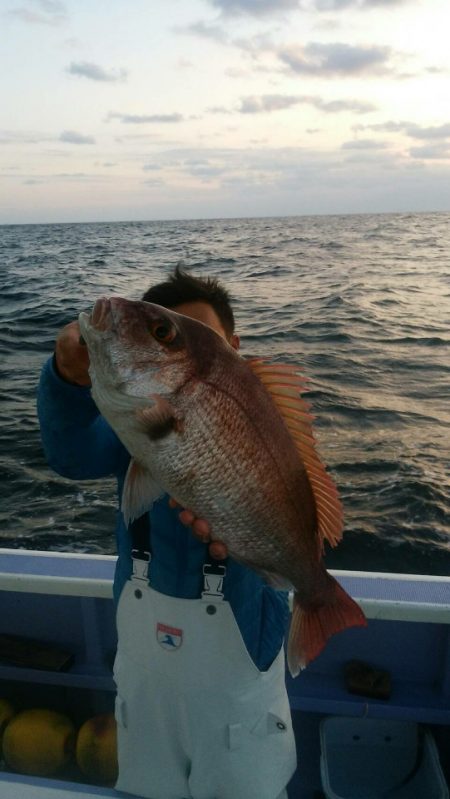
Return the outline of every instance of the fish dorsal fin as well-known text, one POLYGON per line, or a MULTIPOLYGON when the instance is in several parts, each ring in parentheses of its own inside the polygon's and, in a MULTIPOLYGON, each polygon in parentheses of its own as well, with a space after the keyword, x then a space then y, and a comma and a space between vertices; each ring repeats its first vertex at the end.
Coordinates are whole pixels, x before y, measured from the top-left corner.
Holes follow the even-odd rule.
POLYGON ((247 363, 269 393, 284 421, 292 437, 303 462, 315 499, 318 521, 318 531, 321 550, 325 538, 333 547, 341 540, 343 527, 343 510, 336 486, 322 463, 316 450, 316 444, 312 427, 313 417, 310 411, 310 404, 305 401, 300 394, 307 389, 308 378, 299 373, 298 367, 281 364, 271 364, 259 359, 251 359, 247 363))

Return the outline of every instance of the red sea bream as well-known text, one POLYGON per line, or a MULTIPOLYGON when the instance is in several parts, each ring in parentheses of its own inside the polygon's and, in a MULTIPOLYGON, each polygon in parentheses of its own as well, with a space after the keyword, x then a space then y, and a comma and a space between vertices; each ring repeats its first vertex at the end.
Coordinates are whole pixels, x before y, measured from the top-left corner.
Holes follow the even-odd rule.
POLYGON ((326 570, 321 559, 325 539, 333 546, 342 538, 343 516, 337 489, 316 453, 308 405, 301 396, 306 382, 295 367, 243 359, 225 340, 203 323, 150 303, 115 298, 98 300, 91 315, 80 314, 80 328, 89 350, 93 397, 99 409, 132 456, 122 496, 122 509, 126 523, 145 512, 156 498, 165 493, 209 522, 215 538, 226 543, 230 556, 261 573, 272 586, 294 588, 294 605, 288 644, 288 665, 293 676, 321 652, 329 636, 351 626, 366 624, 363 612, 326 570))

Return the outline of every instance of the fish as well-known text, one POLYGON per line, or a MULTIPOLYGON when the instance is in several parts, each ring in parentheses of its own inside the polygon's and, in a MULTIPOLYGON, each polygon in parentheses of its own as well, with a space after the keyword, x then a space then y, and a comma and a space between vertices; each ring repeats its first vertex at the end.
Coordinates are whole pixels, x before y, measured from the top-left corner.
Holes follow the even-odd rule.
POLYGON ((349 627, 366 625, 365 613, 323 566, 324 542, 334 546, 343 538, 343 509, 335 483, 318 455, 312 424, 311 410, 303 395, 307 389, 307 379, 295 365, 266 362, 257 358, 244 359, 224 338, 203 323, 154 304, 117 297, 103 297, 96 301, 91 314, 84 312, 79 317, 80 332, 89 349, 92 398, 131 456, 124 484, 121 507, 126 525, 147 511, 155 500, 166 494, 211 525, 213 539, 225 542, 230 557, 257 571, 272 587, 293 589, 293 605, 287 649, 288 668, 293 676, 319 655, 330 636, 349 627))

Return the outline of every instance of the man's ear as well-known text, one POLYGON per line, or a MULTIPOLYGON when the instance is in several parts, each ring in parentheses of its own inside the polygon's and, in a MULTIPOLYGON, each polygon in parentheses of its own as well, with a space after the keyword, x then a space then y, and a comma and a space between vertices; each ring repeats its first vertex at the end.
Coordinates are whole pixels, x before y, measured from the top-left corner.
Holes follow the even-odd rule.
POLYGON ((239 350, 240 344, 240 338, 237 334, 233 334, 230 339, 229 342, 231 345, 235 350, 239 350))

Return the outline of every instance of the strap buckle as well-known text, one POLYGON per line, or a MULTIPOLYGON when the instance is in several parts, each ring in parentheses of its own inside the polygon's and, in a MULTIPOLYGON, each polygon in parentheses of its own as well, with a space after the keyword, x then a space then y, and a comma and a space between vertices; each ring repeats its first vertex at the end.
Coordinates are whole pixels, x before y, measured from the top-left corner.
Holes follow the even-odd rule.
POLYGON ((223 586, 223 581, 226 574, 226 567, 222 565, 208 563, 203 565, 204 589, 202 592, 202 599, 210 601, 220 601, 224 599, 223 586))
POLYGON ((131 553, 133 568, 132 577, 130 579, 148 582, 148 572, 151 559, 151 553, 148 551, 144 551, 136 549, 132 549, 131 553))

